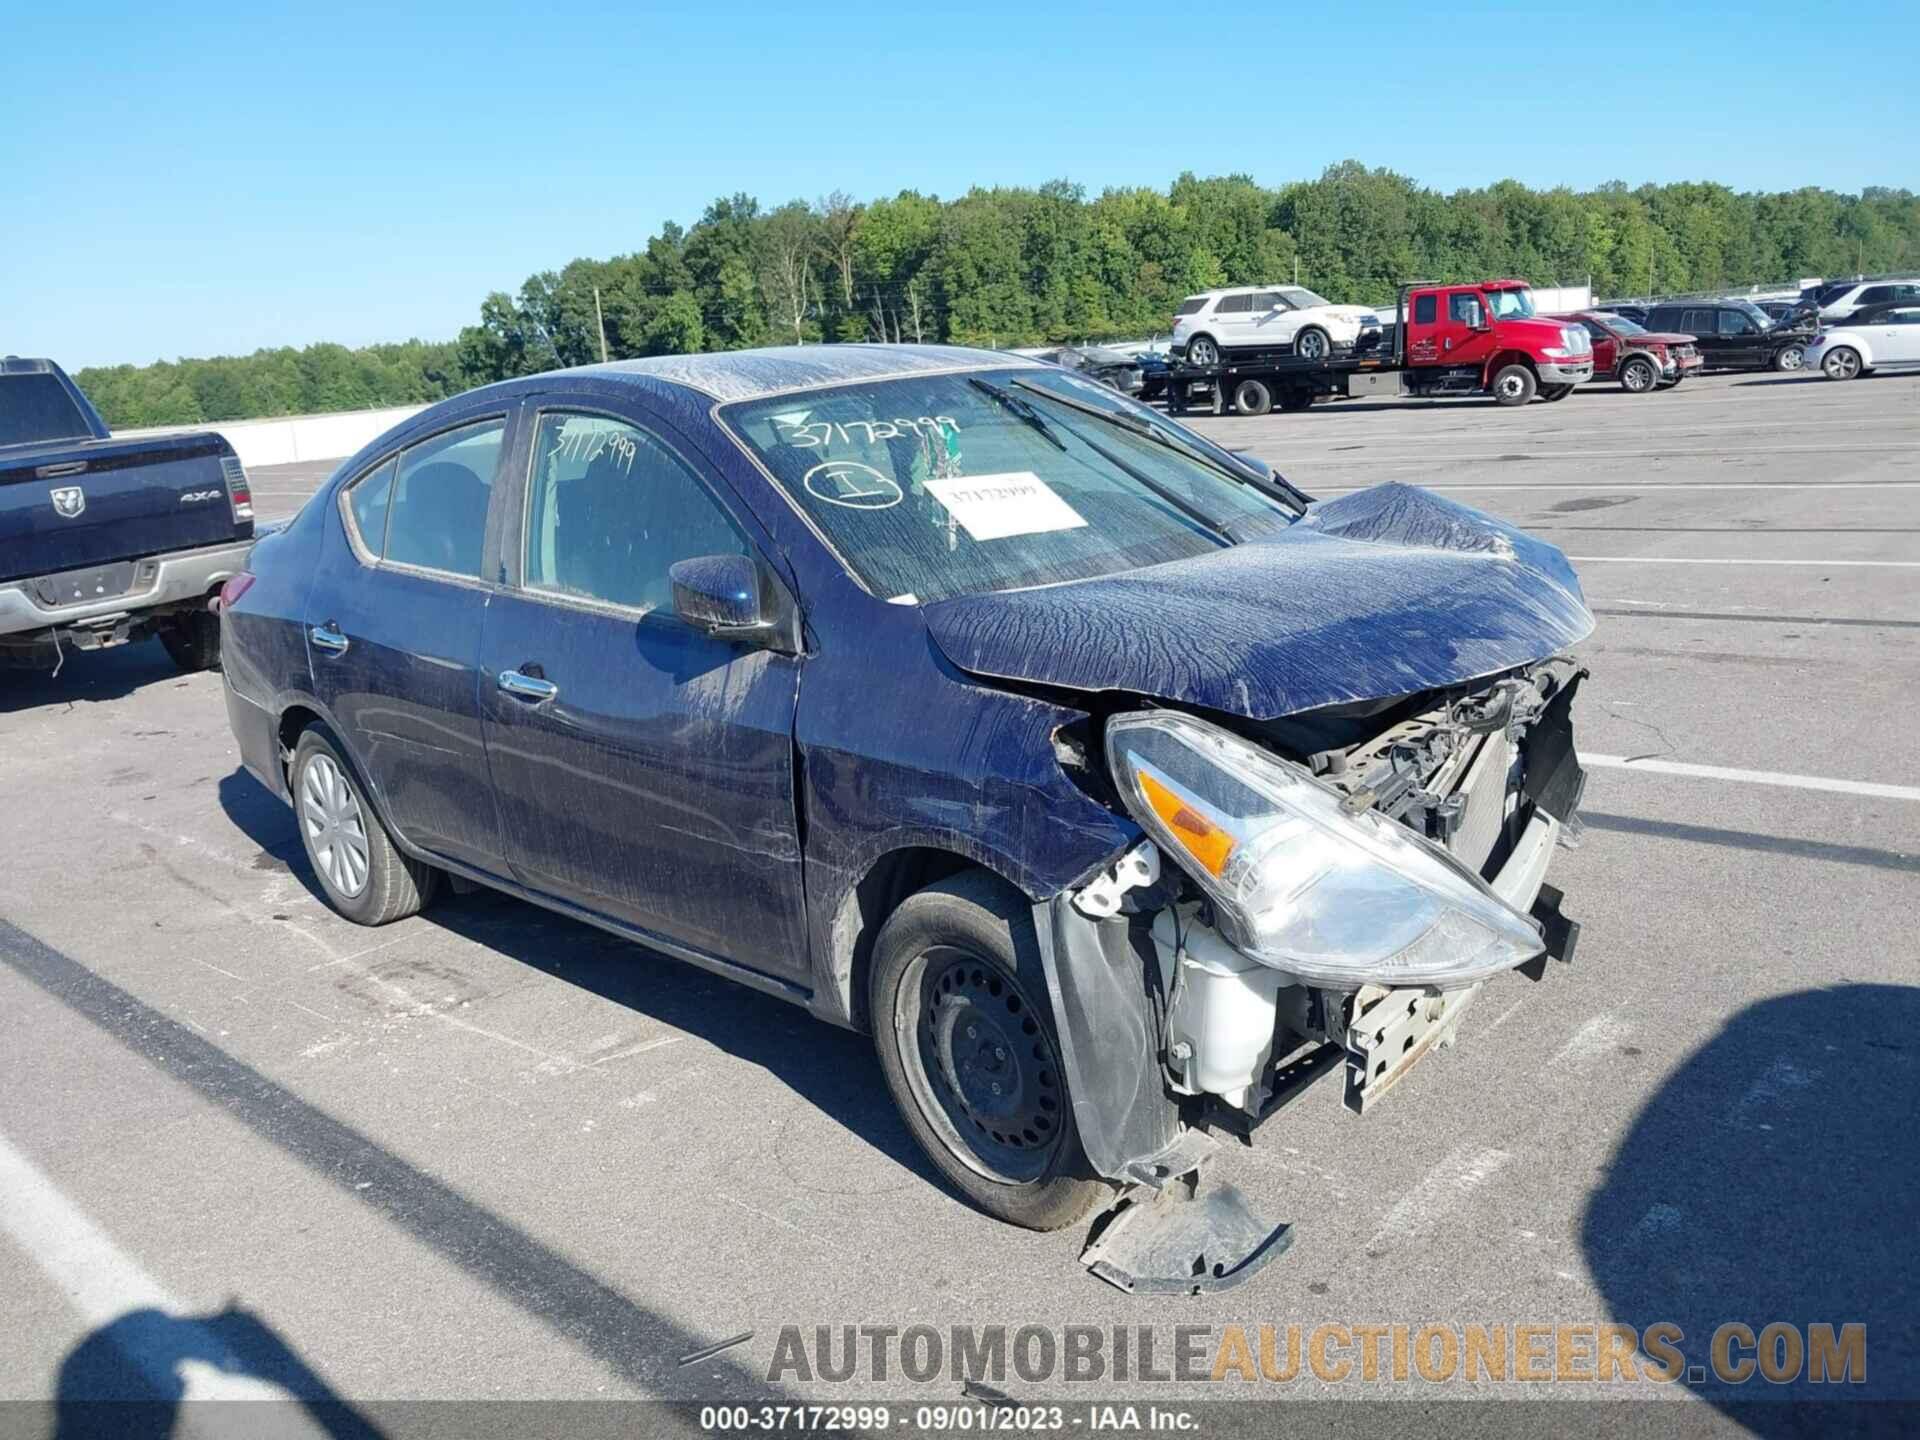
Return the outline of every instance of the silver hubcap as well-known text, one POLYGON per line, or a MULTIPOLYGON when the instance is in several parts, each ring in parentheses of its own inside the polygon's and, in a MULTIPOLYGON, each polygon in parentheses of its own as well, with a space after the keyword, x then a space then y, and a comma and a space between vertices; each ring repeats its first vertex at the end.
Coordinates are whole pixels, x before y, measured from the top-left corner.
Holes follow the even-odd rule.
POLYGON ((307 763, 302 777, 301 812, 308 848, 317 868, 335 891, 350 899, 364 890, 369 874, 369 845, 363 813, 339 765, 325 755, 314 755, 307 763))
POLYGON ((1651 382, 1651 373, 1644 365, 1634 364, 1628 367, 1625 378, 1627 388, 1634 391, 1645 391, 1651 382))
POLYGON ((1827 357, 1825 367, 1828 374, 1837 378, 1852 378, 1857 371, 1859 363, 1858 358, 1852 351, 1843 349, 1835 352, 1827 357))
POLYGON ((1321 358, 1325 351, 1325 339, 1318 331, 1309 331, 1302 335, 1296 346, 1297 353, 1303 358, 1314 359, 1321 358))
POLYGON ((1780 357, 1780 368, 1785 371, 1791 371, 1801 368, 1804 360, 1804 354, 1802 350, 1796 347, 1783 351, 1780 357))
POLYGON ((1189 358, 1193 363, 1204 366, 1214 364, 1217 359, 1217 351, 1213 343, 1207 340, 1199 340, 1189 347, 1189 358))

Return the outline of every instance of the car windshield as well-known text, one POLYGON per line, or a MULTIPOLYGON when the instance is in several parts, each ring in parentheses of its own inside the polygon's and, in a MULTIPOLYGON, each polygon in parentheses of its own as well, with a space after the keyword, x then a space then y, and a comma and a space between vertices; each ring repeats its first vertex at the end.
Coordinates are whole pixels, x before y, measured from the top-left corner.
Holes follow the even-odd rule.
POLYGON ((1618 334, 1628 336, 1648 334, 1644 327, 1629 318, 1616 314, 1608 313, 1601 316, 1602 323, 1609 329, 1618 334))
POLYGON ((1530 288, 1494 290, 1487 292, 1491 305, 1493 315, 1497 318, 1532 318, 1536 312, 1530 288))
POLYGON ((1327 306, 1331 303, 1316 293, 1302 287, 1280 287, 1278 292, 1288 305, 1296 309, 1302 309, 1327 306))
POLYGON ((1058 583, 1186 558, 1287 527, 1293 516, 1255 486, 1072 406, 1092 407, 1136 425, 1145 422, 1237 470, 1227 453, 1096 384, 1053 369, 1014 368, 882 381, 727 406, 720 417, 869 591, 902 603, 1058 583))

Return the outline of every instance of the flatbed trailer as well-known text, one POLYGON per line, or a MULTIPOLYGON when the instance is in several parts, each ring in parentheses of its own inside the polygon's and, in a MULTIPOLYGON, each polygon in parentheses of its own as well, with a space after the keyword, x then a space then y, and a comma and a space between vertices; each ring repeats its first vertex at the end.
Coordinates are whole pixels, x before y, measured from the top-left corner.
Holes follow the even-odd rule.
POLYGON ((1584 330, 1533 316, 1530 299, 1521 314, 1496 314, 1493 299, 1527 289, 1521 280, 1471 284, 1402 286, 1393 324, 1346 352, 1309 360, 1284 351, 1235 354, 1209 366, 1194 366, 1181 359, 1170 365, 1167 378, 1167 409, 1176 415, 1207 407, 1215 414, 1263 415, 1274 409, 1302 411, 1321 398, 1409 397, 1490 394, 1504 406, 1564 399, 1576 385, 1593 377, 1591 346, 1584 330))

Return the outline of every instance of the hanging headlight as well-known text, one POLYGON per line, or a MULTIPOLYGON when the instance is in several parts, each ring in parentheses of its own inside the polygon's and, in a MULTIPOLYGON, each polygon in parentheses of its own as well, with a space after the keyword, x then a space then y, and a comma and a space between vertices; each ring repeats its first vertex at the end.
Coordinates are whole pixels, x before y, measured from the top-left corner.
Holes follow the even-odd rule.
POLYGON ((1346 813, 1339 794, 1297 767, 1219 728, 1176 712, 1158 711, 1115 718, 1106 729, 1108 765, 1129 810, 1158 844, 1212 899, 1220 932, 1247 956, 1311 983, 1349 989, 1366 984, 1457 988, 1525 962, 1544 949, 1537 927, 1437 845, 1375 812, 1346 813))

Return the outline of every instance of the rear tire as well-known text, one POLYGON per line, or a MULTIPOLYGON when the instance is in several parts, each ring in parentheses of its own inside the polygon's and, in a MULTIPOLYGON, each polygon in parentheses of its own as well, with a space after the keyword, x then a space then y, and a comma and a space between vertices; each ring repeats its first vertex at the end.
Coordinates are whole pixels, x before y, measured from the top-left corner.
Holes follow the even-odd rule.
POLYGON ((192 610, 169 617, 158 626, 157 634, 168 655, 182 672, 191 673, 219 669, 221 664, 220 645, 220 627, 217 615, 208 610, 192 610))
POLYGON ((395 845, 328 730, 316 723, 300 734, 289 770, 289 784, 297 823, 307 856, 329 904, 344 917, 366 926, 379 926, 417 913, 435 897, 441 872, 402 853, 395 845))
POLYGON ((1294 353, 1297 358, 1314 361, 1327 359, 1331 351, 1330 337, 1325 330, 1316 326, 1309 326, 1297 333, 1294 343, 1294 353))
POLYGON ((1658 373, 1652 362, 1643 358, 1631 358, 1621 367, 1620 382, 1624 391, 1636 394, 1651 393, 1658 383, 1658 373))
POLYGON ((1204 368, 1216 365, 1220 362, 1220 354, 1217 344, 1210 336, 1200 335, 1189 341, 1186 351, 1187 364, 1204 368))
POLYGON ((1245 380, 1238 385, 1234 393, 1234 405, 1239 414, 1250 416, 1268 415, 1272 407, 1273 397, 1267 386, 1258 380, 1245 380))
POLYGON ((1525 405, 1535 398, 1538 387, 1537 378, 1532 370, 1524 364, 1514 363, 1504 367, 1495 375, 1491 388, 1496 400, 1503 406, 1516 407, 1525 405))
POLYGON ((885 922, 876 941, 868 995, 876 1049, 889 1091, 914 1137, 946 1180, 980 1210, 1009 1223, 1041 1231, 1074 1224, 1113 1191, 1093 1174, 1079 1141, 1030 909, 1020 895, 992 874, 971 870, 938 882, 905 900, 885 922))

